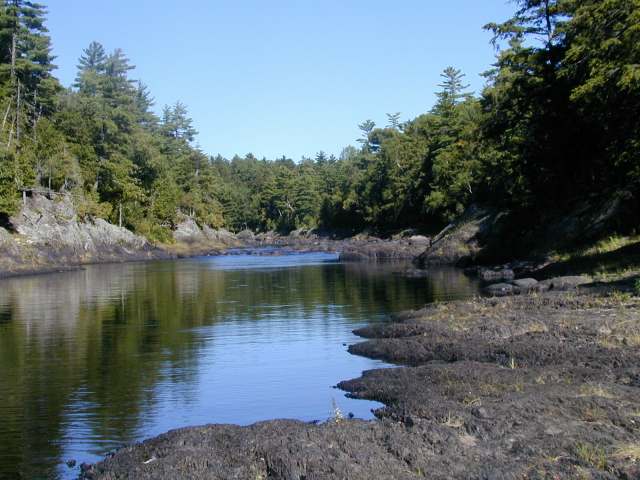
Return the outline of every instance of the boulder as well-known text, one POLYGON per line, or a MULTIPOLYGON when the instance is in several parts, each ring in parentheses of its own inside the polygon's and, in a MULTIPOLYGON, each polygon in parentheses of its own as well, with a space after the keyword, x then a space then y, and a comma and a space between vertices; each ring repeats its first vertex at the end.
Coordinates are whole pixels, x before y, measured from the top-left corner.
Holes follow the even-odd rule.
POLYGON ((246 229, 236 234, 237 239, 241 240, 242 241, 254 241, 255 239, 255 234, 250 230, 246 229))
POLYGON ((0 228, 0 247, 4 247, 11 243, 12 242, 12 238, 9 232, 5 229, 1 227, 0 228))
POLYGON ((428 246, 430 243, 430 238, 422 235, 413 235, 407 239, 410 245, 421 245, 428 246))
POLYGON ((229 246, 237 244, 237 239, 235 235, 227 230, 223 228, 215 230, 206 225, 202 227, 202 232, 208 241, 218 243, 229 246))
POLYGON ((591 278, 582 274, 581 276, 567 276, 557 277, 541 281, 539 284, 542 290, 555 290, 562 291, 575 289, 578 287, 592 282, 591 278))
POLYGON ((478 277, 482 280, 486 282, 490 282, 509 281, 514 279, 515 275, 513 270, 505 268, 496 269, 482 268, 478 270, 478 277))
POLYGON ((429 265, 448 264, 457 264, 461 266, 470 265, 482 250, 481 240, 493 227, 496 220, 495 212, 471 206, 458 221, 449 225, 430 241, 427 248, 414 261, 422 268, 429 265))
POLYGON ((406 229, 392 236, 392 240, 399 240, 406 239, 413 236, 418 236, 418 230, 414 229, 406 229))
POLYGON ((207 238, 196 222, 191 218, 186 218, 176 226, 176 228, 173 233, 174 240, 177 242, 192 244, 205 242, 207 238))
POLYGON ((498 297, 503 296, 513 295, 515 292, 515 286, 511 284, 507 283, 496 283, 485 287, 484 291, 489 295, 498 297))
POLYGON ((511 283, 515 286, 518 293, 526 293, 538 290, 539 288, 539 283, 536 279, 530 278, 524 278, 522 279, 513 280, 511 283))

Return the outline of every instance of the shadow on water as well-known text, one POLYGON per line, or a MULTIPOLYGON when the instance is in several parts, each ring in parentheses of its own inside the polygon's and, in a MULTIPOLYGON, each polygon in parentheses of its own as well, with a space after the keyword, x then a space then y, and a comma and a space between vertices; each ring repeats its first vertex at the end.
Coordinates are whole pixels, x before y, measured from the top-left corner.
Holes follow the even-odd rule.
POLYGON ((112 449, 179 427, 207 423, 250 423, 265 419, 283 417, 309 421, 329 418, 334 398, 342 410, 367 419, 376 403, 350 399, 330 387, 342 379, 358 376, 362 370, 384 366, 381 362, 347 355, 345 344, 357 341, 350 331, 367 323, 384 321, 387 313, 420 306, 433 300, 466 297, 478 291, 475 284, 456 270, 435 270, 424 278, 405 278, 399 265, 341 264, 330 254, 300 254, 263 257, 241 255, 137 264, 91 266, 84 270, 60 274, 0 280, 0 478, 74 478, 78 472, 63 465, 64 460, 94 461, 112 449))

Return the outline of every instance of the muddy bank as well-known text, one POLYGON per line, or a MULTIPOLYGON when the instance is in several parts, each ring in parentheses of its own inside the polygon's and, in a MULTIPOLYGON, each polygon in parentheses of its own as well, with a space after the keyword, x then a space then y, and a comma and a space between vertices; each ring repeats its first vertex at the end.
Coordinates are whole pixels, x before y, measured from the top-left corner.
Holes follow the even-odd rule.
POLYGON ((379 420, 368 422, 338 418, 318 425, 285 420, 265 422, 248 427, 215 425, 178 430, 122 450, 94 467, 84 469, 86 478, 221 478, 330 479, 410 478, 465 479, 640 478, 640 349, 640 299, 628 295, 587 288, 576 291, 438 304, 397 316, 394 323, 362 329, 358 333, 369 340, 350 347, 351 353, 383 359, 404 366, 365 372, 362 377, 338 385, 355 397, 380 401, 386 405, 375 413, 379 420))

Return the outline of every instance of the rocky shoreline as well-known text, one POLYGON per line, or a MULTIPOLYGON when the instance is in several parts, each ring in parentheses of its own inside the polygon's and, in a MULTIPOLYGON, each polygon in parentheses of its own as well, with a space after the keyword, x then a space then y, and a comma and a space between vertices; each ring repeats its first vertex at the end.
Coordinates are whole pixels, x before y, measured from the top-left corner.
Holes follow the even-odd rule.
POLYGON ((640 299, 627 293, 612 293, 608 287, 591 285, 567 292, 549 292, 499 298, 484 298, 431 305, 423 309, 398 315, 392 323, 360 329, 356 333, 368 340, 350 347, 350 352, 395 363, 398 367, 364 372, 360 378, 338 384, 353 397, 380 401, 386 406, 376 411, 377 421, 361 421, 337 417, 319 425, 281 419, 248 426, 213 425, 176 430, 122 450, 94 466, 84 465, 83 478, 100 479, 256 478, 293 479, 396 479, 400 478, 471 479, 640 478, 640 299))
POLYGON ((337 252, 343 261, 381 261, 410 260, 416 257, 428 247, 431 239, 407 231, 388 240, 366 235, 359 235, 348 238, 337 238, 306 231, 296 231, 284 236, 271 232, 256 234, 247 230, 235 234, 223 229, 213 229, 205 225, 201 226, 189 217, 183 218, 172 233, 173 243, 155 245, 145 238, 101 219, 81 220, 76 211, 70 197, 64 196, 53 200, 40 194, 27 198, 20 212, 9 219, 10 231, 0 226, 0 278, 21 275, 66 271, 90 264, 166 259, 223 254, 230 250, 239 248, 258 249, 265 247, 278 247, 298 252, 313 251, 337 252))
POLYGON ((230 232, 202 227, 186 217, 174 232, 174 244, 156 247, 142 237, 98 219, 87 223, 79 220, 71 204, 35 196, 12 221, 14 234, 0 228, 0 276, 66 271, 88 263, 133 261, 225 253, 228 249, 278 247, 293 251, 338 251, 343 261, 414 260, 421 267, 446 263, 467 267, 467 273, 481 278, 490 297, 430 305, 421 310, 399 314, 386 324, 364 328, 355 332, 366 340, 349 347, 350 353, 383 360, 397 367, 364 372, 360 378, 342 382, 337 386, 353 397, 378 401, 386 406, 374 412, 378 420, 366 421, 336 417, 320 424, 278 419, 249 426, 212 425, 179 429, 118 451, 96 465, 82 465, 83 479, 182 479, 186 478, 253 479, 395 479, 400 478, 471 479, 640 478, 640 301, 631 280, 610 284, 595 284, 585 275, 547 278, 553 270, 546 261, 511 263, 492 268, 472 266, 482 251, 482 236, 493 220, 486 212, 476 211, 432 239, 407 232, 386 240, 364 235, 343 239, 297 231, 285 237, 272 233, 230 232))

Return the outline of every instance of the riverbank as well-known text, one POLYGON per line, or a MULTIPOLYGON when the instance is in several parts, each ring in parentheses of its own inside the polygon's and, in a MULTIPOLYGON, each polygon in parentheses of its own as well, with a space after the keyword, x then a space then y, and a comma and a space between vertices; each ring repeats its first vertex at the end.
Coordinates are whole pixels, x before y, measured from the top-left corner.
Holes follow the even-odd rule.
POLYGON ((184 217, 173 231, 171 242, 156 244, 144 237, 100 219, 84 220, 79 217, 70 197, 64 196, 54 199, 35 194, 26 199, 20 212, 9 219, 9 230, 0 227, 0 278, 21 275, 56 272, 80 268, 83 264, 110 263, 179 258, 223 254, 230 249, 245 248, 280 247, 299 252, 312 251, 339 253, 342 261, 373 261, 410 260, 418 256, 429 244, 429 238, 409 233, 386 239, 363 235, 347 238, 335 238, 331 236, 299 231, 284 236, 271 232, 256 234, 247 230, 236 234, 223 229, 213 229, 205 225, 200 227, 192 218, 184 217))
POLYGON ((350 347, 352 353, 385 360, 401 366, 365 372, 360 378, 338 384, 353 397, 380 401, 386 406, 375 412, 378 421, 345 420, 342 414, 320 425, 279 419, 246 427, 214 425, 176 430, 118 452, 97 465, 84 467, 84 477, 98 479, 131 478, 337 478, 363 479, 376 478, 638 478, 640 454, 640 380, 640 298, 633 296, 633 277, 614 284, 593 284, 566 292, 550 292, 502 298, 482 298, 435 305, 396 316, 393 322, 356 331, 368 340, 350 347))

